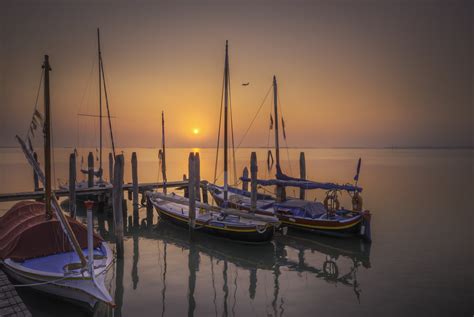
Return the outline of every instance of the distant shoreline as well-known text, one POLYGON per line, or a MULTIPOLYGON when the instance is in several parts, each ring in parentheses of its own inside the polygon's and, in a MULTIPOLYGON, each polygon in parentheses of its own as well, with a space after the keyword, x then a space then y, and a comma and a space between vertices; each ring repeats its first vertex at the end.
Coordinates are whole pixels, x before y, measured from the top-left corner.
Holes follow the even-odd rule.
MULTIPOLYGON (((373 147, 362 147, 355 146, 353 147, 288 147, 288 149, 338 149, 342 150, 347 149, 368 149, 391 150, 474 150, 474 146, 408 146, 395 146, 373 147)), ((158 149, 160 146, 145 146, 139 147, 127 146, 125 147, 116 147, 119 149, 158 149)), ((207 149, 215 149, 215 147, 195 147, 189 146, 175 147, 169 146, 168 149, 188 149, 192 148, 207 149)), ((238 149, 268 149, 268 147, 249 147, 241 147, 238 149)), ((0 146, 0 149, 14 149, 20 147, 14 146, 0 146)), ((75 149, 71 146, 60 146, 53 148, 60 149, 75 149)), ((96 148, 86 146, 80 148, 96 148)))

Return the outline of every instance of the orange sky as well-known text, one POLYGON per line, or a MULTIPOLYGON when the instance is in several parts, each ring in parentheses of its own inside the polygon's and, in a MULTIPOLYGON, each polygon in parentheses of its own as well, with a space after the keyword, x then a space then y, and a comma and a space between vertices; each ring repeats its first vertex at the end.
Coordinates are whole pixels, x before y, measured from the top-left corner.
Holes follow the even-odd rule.
MULTIPOLYGON (((77 117, 77 113, 97 113, 96 26, 101 28, 103 54, 116 139, 118 146, 156 146, 160 144, 160 114, 165 110, 168 146, 215 146, 222 82, 225 40, 229 39, 232 97, 236 142, 240 140, 268 89, 273 75, 277 75, 289 146, 472 146, 472 2, 365 1, 357 5, 342 1, 301 2, 297 1, 205 1, 173 4, 165 2, 105 2, 93 5, 85 1, 59 1, 41 5, 26 1, 2 1, 1 5, 0 104, 2 108, 0 146, 15 146, 14 135, 27 129, 35 99, 43 54, 50 54, 54 143, 59 146, 95 146, 97 131, 95 119, 77 117), (193 134, 193 128, 199 128, 200 134, 193 134), (242 87, 241 82, 250 82, 250 86, 242 87)), ((267 142, 271 98, 269 98, 242 146, 265 146, 267 142)))

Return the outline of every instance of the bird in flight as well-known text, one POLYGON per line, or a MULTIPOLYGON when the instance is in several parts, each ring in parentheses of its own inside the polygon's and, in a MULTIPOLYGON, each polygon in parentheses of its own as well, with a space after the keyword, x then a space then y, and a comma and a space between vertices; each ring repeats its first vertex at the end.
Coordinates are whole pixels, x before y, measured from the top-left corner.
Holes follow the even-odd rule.
POLYGON ((247 82, 246 83, 242 83, 242 86, 247 86, 251 83, 247 82))

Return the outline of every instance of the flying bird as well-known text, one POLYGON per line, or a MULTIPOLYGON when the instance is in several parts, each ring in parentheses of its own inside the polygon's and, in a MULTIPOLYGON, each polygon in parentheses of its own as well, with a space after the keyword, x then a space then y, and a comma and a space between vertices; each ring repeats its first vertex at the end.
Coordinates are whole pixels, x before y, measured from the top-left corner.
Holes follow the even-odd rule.
POLYGON ((247 82, 246 83, 242 83, 242 86, 247 86, 251 83, 247 82))

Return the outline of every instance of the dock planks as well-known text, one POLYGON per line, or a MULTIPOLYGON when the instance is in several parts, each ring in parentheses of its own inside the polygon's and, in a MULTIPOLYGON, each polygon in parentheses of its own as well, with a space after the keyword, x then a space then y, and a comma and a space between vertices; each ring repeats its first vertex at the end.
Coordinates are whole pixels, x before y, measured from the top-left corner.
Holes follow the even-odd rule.
POLYGON ((13 286, 9 280, 4 272, 0 270, 0 316, 9 316, 21 317, 32 316, 13 286))

